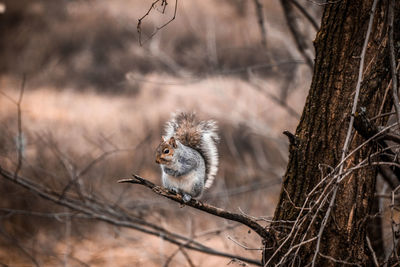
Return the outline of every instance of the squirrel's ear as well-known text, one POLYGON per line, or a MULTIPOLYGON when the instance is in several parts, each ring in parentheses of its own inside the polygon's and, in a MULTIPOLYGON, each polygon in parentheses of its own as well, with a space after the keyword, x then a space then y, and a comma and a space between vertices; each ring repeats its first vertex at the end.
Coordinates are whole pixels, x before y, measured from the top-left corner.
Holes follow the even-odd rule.
POLYGON ((166 140, 164 136, 161 137, 162 142, 165 142, 166 140))
POLYGON ((169 141, 169 143, 173 148, 177 148, 177 146, 176 141, 174 137, 171 137, 169 141))

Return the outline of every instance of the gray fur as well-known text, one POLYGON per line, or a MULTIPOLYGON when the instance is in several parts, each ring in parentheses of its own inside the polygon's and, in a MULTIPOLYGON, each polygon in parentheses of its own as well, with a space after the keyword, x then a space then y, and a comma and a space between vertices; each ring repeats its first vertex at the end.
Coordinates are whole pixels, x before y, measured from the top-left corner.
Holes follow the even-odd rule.
MULTIPOLYGON (((206 174, 204 177, 204 186, 206 189, 211 187, 215 178, 218 168, 219 161, 218 154, 217 146, 215 145, 219 142, 219 137, 217 133, 218 127, 215 121, 211 120, 207 121, 203 121, 199 122, 197 126, 197 130, 201 133, 201 141, 199 145, 195 148, 202 156, 206 166, 205 167, 206 174)), ((165 130, 165 136, 167 140, 175 135, 180 126, 176 118, 183 117, 187 117, 194 118, 195 114, 193 113, 178 113, 173 115, 172 119, 167 122, 165 130)))
POLYGON ((203 157, 195 150, 189 147, 183 145, 177 140, 177 147, 172 161, 166 165, 161 164, 162 174, 162 185, 172 191, 177 192, 182 194, 185 202, 189 201, 193 197, 199 197, 202 193, 204 187, 205 177, 205 163, 203 157))

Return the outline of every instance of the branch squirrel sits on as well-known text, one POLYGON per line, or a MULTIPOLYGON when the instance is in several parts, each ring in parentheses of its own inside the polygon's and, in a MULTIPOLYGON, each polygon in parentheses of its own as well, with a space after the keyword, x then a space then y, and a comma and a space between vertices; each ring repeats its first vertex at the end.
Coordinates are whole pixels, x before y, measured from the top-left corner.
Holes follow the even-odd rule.
POLYGON ((172 119, 167 122, 165 128, 165 135, 156 150, 156 163, 160 164, 162 175, 162 183, 164 187, 176 193, 182 194, 184 203, 190 201, 192 197, 195 198, 201 197, 203 190, 209 188, 212 184, 218 169, 218 153, 216 145, 219 140, 216 122, 212 120, 206 121, 198 121, 194 113, 185 113, 183 112, 173 116, 172 119))

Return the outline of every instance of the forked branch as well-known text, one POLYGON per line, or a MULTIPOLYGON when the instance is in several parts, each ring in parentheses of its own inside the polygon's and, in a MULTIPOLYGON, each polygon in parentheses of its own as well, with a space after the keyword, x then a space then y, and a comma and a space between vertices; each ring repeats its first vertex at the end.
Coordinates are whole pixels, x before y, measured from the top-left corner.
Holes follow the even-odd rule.
MULTIPOLYGON (((178 0, 175 0, 175 4, 173 16, 167 22, 162 25, 157 27, 154 31, 146 40, 142 41, 142 20, 149 15, 152 9, 155 9, 156 5, 160 0, 157 0, 153 2, 148 10, 142 17, 138 19, 137 29, 139 36, 139 42, 140 46, 141 46, 146 42, 152 38, 158 31, 165 27, 169 24, 176 18, 177 10, 178 0)), ((167 0, 161 0, 161 5, 163 7, 162 12, 163 15, 165 12, 166 7, 168 4, 167 0)))

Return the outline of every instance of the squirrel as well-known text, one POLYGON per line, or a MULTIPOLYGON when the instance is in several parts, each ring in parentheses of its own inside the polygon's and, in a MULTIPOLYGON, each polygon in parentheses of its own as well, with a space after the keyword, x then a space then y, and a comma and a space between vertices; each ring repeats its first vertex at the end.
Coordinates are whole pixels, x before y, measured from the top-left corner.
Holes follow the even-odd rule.
POLYGON ((162 173, 162 185, 174 193, 180 193, 185 204, 193 198, 201 197, 203 190, 209 188, 212 184, 218 169, 218 153, 216 144, 218 143, 219 139, 216 122, 212 120, 206 121, 198 121, 194 113, 188 113, 182 112, 173 116, 166 124, 165 129, 165 133, 156 151, 156 162, 160 165, 162 173))

